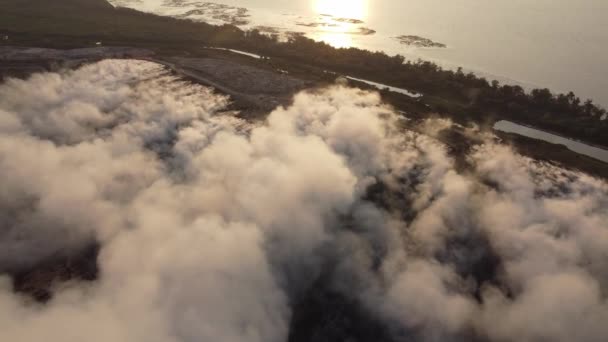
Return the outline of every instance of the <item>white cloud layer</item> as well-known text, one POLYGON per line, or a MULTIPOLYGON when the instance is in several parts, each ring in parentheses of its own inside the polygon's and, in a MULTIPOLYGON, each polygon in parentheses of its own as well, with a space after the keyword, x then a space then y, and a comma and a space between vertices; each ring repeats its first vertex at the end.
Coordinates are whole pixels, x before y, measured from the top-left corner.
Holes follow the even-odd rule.
MULTIPOLYGON (((468 157, 472 171, 459 175, 444 147, 431 138, 398 128, 396 116, 372 93, 339 87, 298 94, 289 108, 277 108, 262 125, 253 126, 225 112, 228 99, 172 76, 160 66, 149 62, 109 60, 61 74, 38 74, 25 81, 9 80, 0 87, 0 272, 12 272, 62 254, 70 254, 97 240, 101 245, 99 278, 96 282, 60 284, 50 302, 42 306, 14 293, 8 277, 0 279, 0 341, 176 341, 287 341, 293 299, 304 293, 321 274, 331 270, 331 287, 358 301, 386 323, 397 340, 432 341, 604 341, 608 336, 608 300, 608 185, 598 179, 519 156, 506 147, 488 143, 476 148, 468 157), (381 199, 370 200, 371 188, 379 189, 381 199)), ((451 125, 426 121, 423 129, 434 133, 451 125)))

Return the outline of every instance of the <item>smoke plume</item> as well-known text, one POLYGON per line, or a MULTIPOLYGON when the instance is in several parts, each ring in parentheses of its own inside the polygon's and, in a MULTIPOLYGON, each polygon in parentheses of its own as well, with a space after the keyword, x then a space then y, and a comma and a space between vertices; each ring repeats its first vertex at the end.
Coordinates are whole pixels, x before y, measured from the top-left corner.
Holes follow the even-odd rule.
MULTIPOLYGON (((374 93, 338 86, 298 94, 289 108, 276 108, 261 125, 239 119, 227 109, 230 99, 171 75, 161 66, 150 62, 107 60, 69 72, 37 74, 26 80, 9 80, 0 86, 0 273, 0 326, 0 341, 125 341, 192 342, 196 341, 261 342, 287 341, 296 305, 318 284, 353 301, 381 323, 392 341, 604 341, 608 335, 608 184, 581 173, 523 157, 487 138, 465 157, 471 169, 459 173, 447 148, 432 137, 404 129, 399 117, 374 93), (99 244, 99 278, 93 282, 54 283, 52 300, 42 305, 14 292, 9 274, 33 267, 49 259, 76 254, 93 243, 99 244)), ((450 122, 430 120, 418 130, 433 135, 452 126, 450 122)))

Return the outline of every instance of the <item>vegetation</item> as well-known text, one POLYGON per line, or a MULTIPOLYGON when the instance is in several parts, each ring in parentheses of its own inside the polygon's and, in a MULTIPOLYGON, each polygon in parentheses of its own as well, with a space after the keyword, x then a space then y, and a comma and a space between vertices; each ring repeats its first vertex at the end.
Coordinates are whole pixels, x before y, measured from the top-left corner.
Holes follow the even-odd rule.
POLYGON ((352 48, 346 49, 337 49, 321 42, 316 42, 300 35, 293 35, 285 42, 279 41, 278 37, 256 31, 244 31, 233 25, 216 26, 142 13, 133 10, 113 7, 103 0, 0 0, 0 35, 10 35, 9 44, 16 44, 55 47, 78 47, 92 45, 94 41, 102 41, 107 45, 126 45, 185 52, 204 46, 217 46, 244 50, 324 70, 329 70, 423 93, 425 105, 429 106, 431 111, 446 113, 454 117, 482 122, 491 122, 497 119, 509 119, 596 144, 608 146, 608 120, 600 120, 607 112, 589 100, 583 101, 571 92, 567 94, 553 94, 549 89, 537 89, 527 92, 520 86, 504 85, 458 70, 445 70, 428 61, 410 61, 401 56, 389 56, 383 53, 352 48))
POLYGON ((281 44, 254 31, 244 33, 242 38, 235 37, 229 42, 220 41, 219 44, 228 44, 269 56, 279 56, 300 63, 307 63, 326 69, 418 92, 425 94, 425 101, 435 111, 483 122, 498 119, 508 119, 550 130, 563 135, 598 144, 608 146, 608 120, 600 120, 606 114, 606 110, 596 105, 590 100, 583 101, 571 92, 567 94, 554 94, 548 89, 537 89, 527 92, 521 87, 516 85, 501 85, 496 81, 490 82, 471 73, 465 73, 460 69, 455 71, 445 70, 432 62, 424 61, 408 61, 402 56, 389 56, 383 53, 356 49, 336 49, 323 43, 313 41, 303 36, 294 36, 286 43, 281 44))

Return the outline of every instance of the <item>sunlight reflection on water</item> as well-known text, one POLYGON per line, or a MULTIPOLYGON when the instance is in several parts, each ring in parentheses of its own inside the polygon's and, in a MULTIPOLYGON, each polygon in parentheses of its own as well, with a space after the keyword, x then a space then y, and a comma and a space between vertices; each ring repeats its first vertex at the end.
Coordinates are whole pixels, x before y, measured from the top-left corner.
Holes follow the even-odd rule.
POLYGON ((327 24, 323 29, 314 34, 314 39, 320 40, 338 48, 347 48, 353 46, 353 39, 352 35, 356 33, 352 23, 344 22, 337 22, 332 19, 343 19, 365 21, 368 14, 368 0, 313 0, 313 7, 315 12, 322 17, 323 22, 327 24))

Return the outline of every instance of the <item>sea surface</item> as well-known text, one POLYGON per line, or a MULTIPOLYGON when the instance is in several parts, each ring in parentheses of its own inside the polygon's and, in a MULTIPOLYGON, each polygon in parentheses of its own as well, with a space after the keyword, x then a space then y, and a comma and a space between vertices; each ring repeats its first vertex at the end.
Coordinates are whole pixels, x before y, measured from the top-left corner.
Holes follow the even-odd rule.
POLYGON ((603 0, 329 0, 217 0, 213 2, 189 0, 110 0, 116 5, 126 6, 154 13, 221 24, 231 22, 245 28, 255 27, 282 35, 291 32, 301 32, 314 39, 324 41, 336 47, 357 47, 403 55, 409 58, 431 60, 447 68, 463 67, 467 71, 506 83, 519 84, 526 88, 547 87, 557 92, 573 91, 583 99, 590 98, 604 106, 608 105, 608 1, 603 0), (430 47, 424 43, 398 40, 398 36, 414 36, 427 39, 447 47, 430 47))

